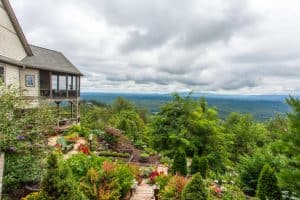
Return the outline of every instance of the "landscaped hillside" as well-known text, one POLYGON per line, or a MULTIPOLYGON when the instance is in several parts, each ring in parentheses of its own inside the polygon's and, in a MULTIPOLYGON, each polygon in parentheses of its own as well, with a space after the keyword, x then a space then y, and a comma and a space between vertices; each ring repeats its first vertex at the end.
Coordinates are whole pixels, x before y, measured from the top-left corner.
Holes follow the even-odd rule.
MULTIPOLYGON (((84 101, 81 105, 81 123, 65 127, 54 127, 55 123, 60 116, 54 115, 53 108, 46 104, 34 109, 19 111, 28 101, 22 97, 19 89, 0 85, 0 119, 0 151, 5 153, 5 160, 3 186, 3 195, 5 200, 50 200, 54 199, 93 200, 130 200, 151 199, 154 195, 162 200, 179 200, 258 199, 294 199, 300 196, 299 174, 299 138, 300 100, 292 97, 287 98, 287 104, 292 109, 288 115, 277 115, 265 122, 257 122, 250 114, 232 113, 224 119, 219 118, 217 109, 209 105, 205 98, 196 98, 190 95, 173 94, 160 108, 155 115, 123 98, 117 97, 110 106, 94 101, 84 101)), ((70 109, 64 109, 61 113, 65 114, 70 109)))

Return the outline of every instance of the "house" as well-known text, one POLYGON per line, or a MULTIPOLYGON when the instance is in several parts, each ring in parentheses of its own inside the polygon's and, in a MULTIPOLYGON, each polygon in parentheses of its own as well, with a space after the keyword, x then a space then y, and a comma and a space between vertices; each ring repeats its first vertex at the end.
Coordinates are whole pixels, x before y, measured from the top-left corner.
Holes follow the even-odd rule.
POLYGON ((52 50, 28 44, 28 43, 20 25, 8 0, 0 0, 0 80, 7 85, 14 85, 20 88, 23 92, 24 97, 30 101, 32 106, 38 106, 41 99, 42 99, 55 103, 58 109, 58 115, 60 107, 63 102, 69 103, 71 109, 70 114, 70 118, 79 123, 80 85, 80 79, 82 74, 62 53, 52 50))

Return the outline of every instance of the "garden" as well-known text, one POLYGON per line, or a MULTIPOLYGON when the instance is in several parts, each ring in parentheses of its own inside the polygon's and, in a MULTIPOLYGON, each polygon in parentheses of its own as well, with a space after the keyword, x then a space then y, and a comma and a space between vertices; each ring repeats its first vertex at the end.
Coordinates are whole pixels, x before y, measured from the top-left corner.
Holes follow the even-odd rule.
POLYGON ((97 102, 81 102, 81 124, 71 126, 64 130, 59 130, 53 126, 57 118, 52 107, 46 104, 35 109, 20 109, 27 104, 17 88, 1 86, 0 107, 0 151, 5 153, 5 160, 3 184, 3 199, 8 200, 21 199, 25 200, 64 199, 91 199, 104 200, 133 199, 141 184, 148 184, 156 198, 163 200, 234 199, 298 199, 300 194, 299 141, 300 100, 291 97, 287 99, 287 103, 291 108, 291 112, 285 116, 278 116, 265 122, 257 122, 248 114, 232 113, 225 119, 220 119, 216 108, 210 107, 203 98, 195 99, 188 95, 183 97, 175 93, 172 100, 161 107, 160 111, 154 115, 122 98, 117 98, 110 106, 97 102))

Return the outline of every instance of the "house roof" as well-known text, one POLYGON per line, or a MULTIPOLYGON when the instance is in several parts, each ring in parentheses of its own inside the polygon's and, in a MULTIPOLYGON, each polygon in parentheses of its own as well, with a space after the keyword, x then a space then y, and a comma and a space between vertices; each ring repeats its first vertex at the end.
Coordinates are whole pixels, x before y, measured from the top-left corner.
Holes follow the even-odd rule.
POLYGON ((15 28, 17 34, 28 56, 32 55, 32 51, 23 32, 21 27, 13 10, 9 1, 10 0, 1 0, 4 8, 6 10, 9 17, 12 23, 14 28, 15 28))
POLYGON ((83 75, 62 53, 52 50, 32 45, 29 45, 14 12, 10 3, 9 0, 0 0, 2 3, 4 8, 7 12, 10 19, 23 46, 26 52, 27 56, 20 61, 16 60, 0 55, 0 61, 12 64, 23 67, 27 67, 58 72, 68 73, 72 74, 83 75))
POLYGON ((31 50, 32 48, 33 56, 28 56, 21 60, 21 63, 28 67, 33 68, 52 71, 70 73, 79 75, 83 75, 82 74, 65 56, 60 52, 32 45, 30 45, 31 50))

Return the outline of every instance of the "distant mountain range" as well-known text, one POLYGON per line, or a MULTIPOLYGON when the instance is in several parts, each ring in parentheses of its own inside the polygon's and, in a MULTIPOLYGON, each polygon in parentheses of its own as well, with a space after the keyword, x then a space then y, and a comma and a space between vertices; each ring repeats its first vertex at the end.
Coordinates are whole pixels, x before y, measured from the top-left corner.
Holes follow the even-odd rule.
MULTIPOLYGON (((219 113, 220 117, 224 119, 232 112, 248 113, 252 114, 257 121, 264 121, 275 116, 276 113, 281 114, 285 114, 291 110, 285 103, 285 99, 289 96, 285 95, 225 95, 206 93, 193 93, 192 97, 197 99, 203 96, 207 99, 208 104, 217 108, 219 113)), ((151 113, 155 113, 159 111, 160 106, 167 102, 171 100, 171 94, 149 93, 118 93, 86 92, 81 93, 81 98, 84 100, 94 100, 108 104, 111 104, 116 98, 120 96, 125 98, 133 102, 138 106, 147 108, 151 113)), ((180 93, 183 97, 189 93, 180 93)))

